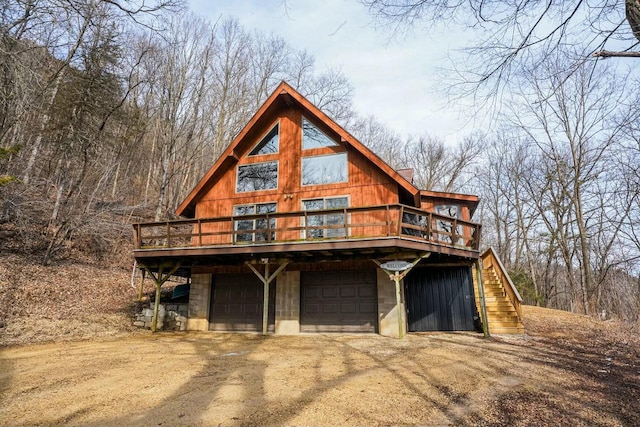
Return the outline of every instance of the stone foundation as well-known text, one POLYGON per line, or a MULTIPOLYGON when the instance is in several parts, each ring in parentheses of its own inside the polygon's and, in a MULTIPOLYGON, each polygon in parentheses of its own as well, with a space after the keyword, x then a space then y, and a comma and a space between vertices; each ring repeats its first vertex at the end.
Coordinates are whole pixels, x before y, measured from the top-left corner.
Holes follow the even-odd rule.
MULTIPOLYGON (((187 329, 188 311, 188 304, 173 304, 159 304, 157 326, 157 330, 165 330, 186 331, 187 329)), ((141 313, 137 314, 133 323, 133 325, 137 327, 151 329, 153 320, 153 308, 144 308, 141 313)))

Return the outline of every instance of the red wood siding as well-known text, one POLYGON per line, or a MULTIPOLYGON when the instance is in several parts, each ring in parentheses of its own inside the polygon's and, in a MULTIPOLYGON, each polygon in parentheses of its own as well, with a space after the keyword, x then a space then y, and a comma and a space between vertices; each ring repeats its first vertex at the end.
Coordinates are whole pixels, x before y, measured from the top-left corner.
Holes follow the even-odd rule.
MULTIPOLYGON (((234 205, 275 202, 278 212, 298 211, 302 209, 302 200, 336 196, 349 196, 350 206, 366 206, 399 203, 398 185, 358 151, 349 149, 343 142, 339 146, 316 148, 303 151, 301 142, 302 132, 301 126, 302 114, 298 109, 290 108, 281 111, 280 115, 266 121, 267 125, 262 126, 249 134, 246 141, 239 145, 237 153, 240 160, 221 174, 219 178, 196 205, 196 218, 232 216, 234 205), (329 154, 348 151, 348 182, 343 183, 301 186, 301 158, 305 156, 329 154), (242 193, 236 193, 236 176, 238 166, 247 164, 278 160, 278 185, 276 189, 242 193), (247 155, 262 136, 278 122, 280 127, 279 146, 279 153, 247 157, 247 155)), ((313 123, 339 143, 340 138, 321 124, 313 123)), ((281 219, 277 221, 291 221, 290 225, 278 223, 278 227, 287 226, 295 227, 300 225, 298 219, 286 220, 281 219)), ((209 236, 206 243, 219 243, 217 238, 209 236)), ((207 231, 215 231, 215 225, 207 225, 207 231)), ((365 229, 355 231, 364 235, 369 230, 365 229)), ((296 231, 290 234, 300 234, 296 231)))

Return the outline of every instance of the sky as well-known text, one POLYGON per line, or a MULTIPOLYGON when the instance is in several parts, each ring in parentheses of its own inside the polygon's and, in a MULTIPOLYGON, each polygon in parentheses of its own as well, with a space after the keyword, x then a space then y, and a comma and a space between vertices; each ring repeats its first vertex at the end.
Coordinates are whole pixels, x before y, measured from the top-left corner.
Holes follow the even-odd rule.
POLYGON ((255 29, 282 37, 296 49, 305 49, 315 57, 317 71, 338 67, 354 87, 354 108, 362 116, 374 115, 380 121, 403 136, 430 135, 440 137, 449 143, 454 143, 473 130, 466 124, 465 115, 446 103, 446 94, 437 90, 444 78, 439 68, 446 67, 448 53, 462 44, 465 37, 447 32, 428 32, 415 29, 412 34, 394 39, 390 30, 376 26, 366 7, 355 0, 244 0, 233 1, 212 0, 189 0, 190 9, 214 22, 221 17, 235 17, 244 28, 251 30, 255 29))

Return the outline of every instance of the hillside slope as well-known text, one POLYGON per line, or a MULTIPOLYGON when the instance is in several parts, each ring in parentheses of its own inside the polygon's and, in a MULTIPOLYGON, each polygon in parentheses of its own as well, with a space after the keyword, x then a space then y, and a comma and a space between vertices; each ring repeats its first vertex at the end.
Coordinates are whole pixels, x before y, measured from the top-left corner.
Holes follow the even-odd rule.
MULTIPOLYGON (((100 266, 94 263, 65 262, 44 266, 24 256, 12 254, 0 256, 0 345, 9 345, 97 337, 112 336, 133 331, 131 324, 131 316, 137 292, 130 284, 131 269, 120 266, 100 266)), ((152 287, 150 281, 147 281, 148 289, 152 287)))

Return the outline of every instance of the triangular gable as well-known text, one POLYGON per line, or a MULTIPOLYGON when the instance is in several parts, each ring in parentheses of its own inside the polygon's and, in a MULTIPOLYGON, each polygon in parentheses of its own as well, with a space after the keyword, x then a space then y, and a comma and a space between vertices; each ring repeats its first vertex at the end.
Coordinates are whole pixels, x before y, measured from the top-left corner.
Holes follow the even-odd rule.
POLYGON ((281 98, 287 106, 294 102, 303 109, 303 116, 312 116, 322 122, 340 137, 340 142, 348 145, 360 153, 394 181, 414 198, 415 202, 419 207, 420 192, 415 186, 396 171, 365 146, 289 85, 283 81, 279 85, 227 148, 181 204, 176 211, 177 215, 182 215, 191 217, 195 216, 195 204, 215 181, 216 177, 226 170, 227 166, 235 163, 239 160, 238 153, 236 149, 253 128, 268 111, 277 106, 277 101, 281 98))

